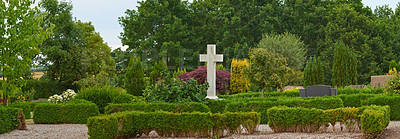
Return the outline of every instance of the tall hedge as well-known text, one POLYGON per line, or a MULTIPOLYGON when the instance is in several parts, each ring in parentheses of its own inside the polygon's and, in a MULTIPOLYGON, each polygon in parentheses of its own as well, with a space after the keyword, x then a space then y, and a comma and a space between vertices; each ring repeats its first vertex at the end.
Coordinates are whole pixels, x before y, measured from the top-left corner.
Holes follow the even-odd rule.
POLYGON ((244 76, 243 69, 246 68, 248 65, 249 67, 249 61, 248 63, 247 59, 239 60, 233 59, 231 65, 231 71, 230 84, 230 88, 231 94, 243 93, 247 93, 247 92, 250 88, 250 79, 249 81, 245 75, 244 76))
POLYGON ((314 85, 319 85, 324 84, 324 72, 321 61, 319 57, 318 58, 314 57, 312 57, 307 61, 306 66, 304 70, 304 87, 314 85))
POLYGON ((335 44, 332 71, 332 85, 338 87, 344 87, 350 85, 356 85, 357 83, 357 60, 355 56, 352 52, 350 48, 348 48, 343 42, 339 42, 335 44))
POLYGON ((90 101, 96 104, 102 114, 104 111, 104 107, 106 107, 108 103, 113 103, 115 98, 119 96, 121 94, 125 93, 123 89, 117 87, 111 86, 102 86, 104 87, 96 86, 92 86, 94 87, 84 88, 80 90, 75 98, 78 99, 82 99, 90 101))
POLYGON ((127 71, 125 75, 125 88, 127 91, 127 93, 137 96, 141 96, 143 93, 143 89, 144 91, 146 87, 146 83, 144 77, 144 73, 140 57, 139 57, 135 59, 132 56, 128 65, 127 71))
POLYGON ((4 107, 0 106, 0 134, 8 132, 13 130, 17 127, 19 122, 18 119, 18 108, 8 107, 4 107))

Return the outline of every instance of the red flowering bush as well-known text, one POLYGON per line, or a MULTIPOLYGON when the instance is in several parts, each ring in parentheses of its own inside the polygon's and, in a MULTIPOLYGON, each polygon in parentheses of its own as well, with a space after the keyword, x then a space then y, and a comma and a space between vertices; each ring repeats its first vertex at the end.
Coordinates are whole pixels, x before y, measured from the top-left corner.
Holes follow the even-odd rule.
MULTIPOLYGON (((226 94, 230 92, 229 90, 230 86, 230 72, 222 70, 216 69, 216 86, 217 94, 221 95, 222 94, 226 94)), ((178 78, 182 80, 187 81, 191 78, 195 78, 193 79, 197 80, 198 84, 204 84, 207 80, 207 70, 206 66, 199 66, 198 68, 188 73, 185 73, 178 75, 178 78)))

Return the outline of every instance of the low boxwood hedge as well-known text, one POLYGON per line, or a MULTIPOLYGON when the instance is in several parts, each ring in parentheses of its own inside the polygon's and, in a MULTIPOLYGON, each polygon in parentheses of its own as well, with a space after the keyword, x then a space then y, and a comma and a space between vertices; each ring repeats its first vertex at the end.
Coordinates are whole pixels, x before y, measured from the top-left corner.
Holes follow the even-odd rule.
POLYGON ((22 111, 24 115, 25 119, 31 119, 31 109, 29 104, 25 102, 19 102, 21 103, 15 102, 17 103, 12 103, 8 104, 9 107, 13 107, 22 109, 22 111))
POLYGON ((362 100, 363 105, 376 105, 383 106, 388 105, 390 108, 390 120, 400 120, 400 96, 396 95, 377 95, 377 96, 369 98, 366 100, 362 100))
POLYGON ((60 104, 48 103, 38 103, 35 108, 33 114, 34 112, 34 116, 33 119, 35 123, 47 124, 66 123, 86 123, 88 118, 94 116, 100 115, 98 107, 93 103, 88 101, 77 99, 79 100, 73 100, 73 101, 60 104))
MULTIPOLYGON (((251 92, 247 93, 242 93, 231 95, 216 95, 220 98, 225 99, 231 99, 246 98, 261 97, 262 92, 251 92)), ((299 91, 288 91, 284 92, 274 92, 264 93, 264 97, 299 97, 299 91)))
POLYGON ((0 106, 0 134, 2 134, 13 130, 16 129, 19 123, 18 118, 18 108, 10 107, 6 107, 0 106))
POLYGON ((342 99, 344 107, 361 107, 362 105, 361 101, 364 100, 368 100, 366 99, 371 98, 376 96, 378 95, 373 94, 369 94, 360 93, 356 94, 340 95, 336 96, 339 97, 341 99, 342 99))
POLYGON ((261 114, 261 122, 262 124, 266 124, 268 122, 268 118, 266 113, 268 109, 274 106, 279 106, 298 107, 311 108, 326 109, 330 109, 343 107, 343 103, 341 99, 340 98, 332 97, 312 97, 302 98, 298 97, 300 98, 295 98, 279 99, 276 101, 252 101, 248 102, 242 101, 234 102, 227 104, 226 109, 226 111, 231 112, 249 112, 253 111, 258 112, 261 114))
POLYGON ((88 133, 91 138, 113 138, 120 137, 124 138, 129 137, 136 137, 137 134, 141 135, 143 134, 148 135, 150 131, 155 130, 160 137, 213 137, 222 137, 224 132, 220 131, 226 130, 229 135, 242 132, 239 129, 241 125, 250 133, 253 133, 260 121, 260 114, 255 112, 245 113, 234 113, 216 114, 195 112, 191 113, 174 113, 157 111, 159 112, 148 112, 126 111, 107 115, 92 117, 88 119, 88 133))
POLYGON ((195 102, 191 102, 189 103, 131 103, 113 104, 109 104, 105 109, 105 113, 108 114, 124 111, 140 111, 147 112, 164 111, 177 113, 188 112, 210 112, 210 108, 207 107, 207 105, 200 103, 195 102))
POLYGON ((390 106, 377 106, 373 105, 371 106, 366 106, 358 108, 348 108, 350 107, 342 108, 325 110, 319 109, 299 108, 293 108, 281 106, 268 109, 267 113, 269 121, 268 122, 269 126, 276 132, 314 132, 319 131, 320 127, 324 125, 328 125, 330 123, 334 126, 336 122, 340 122, 346 124, 347 129, 352 127, 361 129, 365 135, 375 137, 379 136, 382 132, 388 125, 390 121, 390 106), (361 128, 358 126, 360 121, 361 128))

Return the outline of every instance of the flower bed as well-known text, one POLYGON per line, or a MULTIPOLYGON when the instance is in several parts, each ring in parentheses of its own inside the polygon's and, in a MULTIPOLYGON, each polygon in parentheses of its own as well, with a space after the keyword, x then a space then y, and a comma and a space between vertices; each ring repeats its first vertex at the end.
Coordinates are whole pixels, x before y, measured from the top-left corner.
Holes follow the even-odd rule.
POLYGON ((260 114, 255 112, 243 113, 234 113, 216 114, 195 112, 193 113, 181 113, 159 112, 148 112, 126 111, 108 115, 92 117, 88 119, 88 133, 91 138, 101 138, 130 137, 143 134, 148 135, 150 131, 155 130, 160 137, 222 137, 225 129, 229 135, 238 133, 239 135, 242 130, 238 130, 242 124, 249 134, 253 133, 260 121, 260 114))

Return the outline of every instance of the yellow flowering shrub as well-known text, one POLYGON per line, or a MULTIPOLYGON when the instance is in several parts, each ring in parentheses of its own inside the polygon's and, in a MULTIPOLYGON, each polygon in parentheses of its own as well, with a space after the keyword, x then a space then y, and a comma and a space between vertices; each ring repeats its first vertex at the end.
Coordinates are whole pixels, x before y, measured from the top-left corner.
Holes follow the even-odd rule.
POLYGON ((388 93, 395 93, 400 94, 400 74, 397 72, 393 74, 393 78, 392 76, 391 78, 387 80, 387 86, 385 88, 385 92, 388 93))
POLYGON ((230 92, 233 94, 242 93, 246 93, 250 88, 250 80, 246 78, 246 77, 243 72, 243 69, 250 65, 247 59, 240 60, 234 59, 233 58, 231 65, 231 69, 230 86, 230 92))

